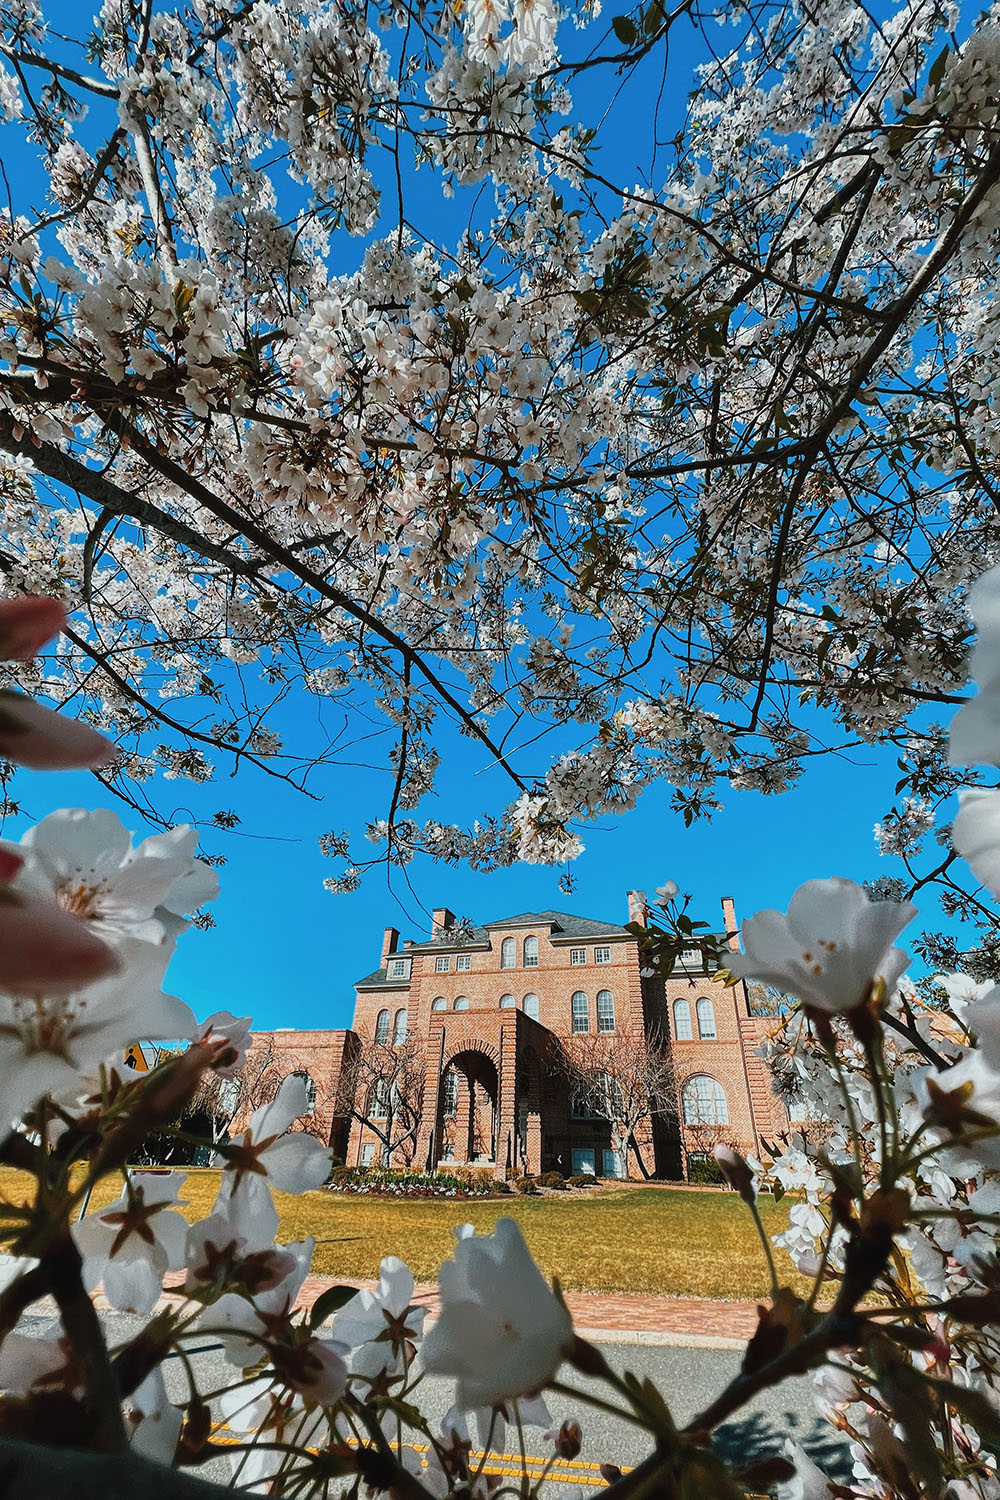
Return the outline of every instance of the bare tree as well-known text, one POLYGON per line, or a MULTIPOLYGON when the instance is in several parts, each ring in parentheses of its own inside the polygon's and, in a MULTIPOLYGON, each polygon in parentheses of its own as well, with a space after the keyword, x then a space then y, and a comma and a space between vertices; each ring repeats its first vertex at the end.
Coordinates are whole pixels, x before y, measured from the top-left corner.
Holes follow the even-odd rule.
POLYGON ((595 1117, 607 1119, 611 1125, 612 1148, 619 1153, 628 1170, 630 1154, 645 1179, 652 1175, 642 1149, 652 1138, 654 1122, 664 1124, 677 1118, 677 1089, 671 1053, 664 1037, 628 1028, 612 1032, 572 1036, 565 1044, 562 1066, 568 1081, 595 1117))
POLYGON ((416 1036, 409 1035, 400 1043, 379 1042, 370 1035, 362 1033, 353 1061, 342 1070, 335 1105, 335 1114, 356 1121, 380 1141, 382 1159, 388 1163, 400 1155, 409 1164, 416 1154, 418 1133, 424 1100, 426 1060, 422 1045, 416 1036))

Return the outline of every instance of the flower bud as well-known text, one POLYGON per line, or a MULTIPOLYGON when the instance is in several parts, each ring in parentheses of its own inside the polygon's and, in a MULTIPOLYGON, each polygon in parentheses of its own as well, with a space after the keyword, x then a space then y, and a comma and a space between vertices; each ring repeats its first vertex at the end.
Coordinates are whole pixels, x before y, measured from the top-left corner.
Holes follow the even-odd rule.
POLYGON ((755 1200, 754 1174, 743 1157, 730 1146, 721 1143, 714 1146, 713 1153, 714 1158, 727 1183, 748 1203, 752 1204, 755 1200))
POLYGON ((31 769, 49 769, 96 768, 109 762, 117 754, 115 745, 89 726, 40 705, 28 697, 0 690, 0 756, 31 769))
POLYGON ((65 627, 66 611, 60 601, 47 597, 29 595, 0 601, 0 660, 26 660, 35 656, 43 645, 65 627))
POLYGON ((62 910, 52 902, 46 902, 0 887, 0 988, 15 994, 68 994, 118 970, 119 962, 113 951, 92 932, 86 923, 62 910))
POLYGON ((576 1458, 581 1450, 582 1442, 582 1428, 579 1422, 573 1418, 568 1418, 562 1424, 558 1431, 548 1434, 554 1445, 556 1455, 563 1460, 572 1460, 576 1458))

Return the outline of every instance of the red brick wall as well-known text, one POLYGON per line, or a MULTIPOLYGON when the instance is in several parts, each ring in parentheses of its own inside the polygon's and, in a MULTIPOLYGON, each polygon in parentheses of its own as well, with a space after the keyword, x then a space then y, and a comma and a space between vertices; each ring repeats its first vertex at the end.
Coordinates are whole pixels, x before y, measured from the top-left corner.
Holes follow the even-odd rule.
MULTIPOLYGON (((672 1045, 679 1095, 686 1080, 702 1073, 716 1080, 725 1092, 729 1123, 714 1130, 685 1127, 679 1098, 680 1144, 684 1152, 701 1150, 719 1139, 756 1154, 762 1134, 771 1137, 787 1128, 787 1116, 772 1092, 767 1067, 754 1053, 776 1022, 748 1016, 743 984, 727 989, 714 977, 676 972, 666 980, 642 980, 636 940, 615 937, 554 942, 547 925, 492 929, 490 949, 472 946, 448 952, 449 972, 437 973, 435 960, 442 950, 422 952, 400 947, 387 956, 410 959, 410 980, 358 993, 353 1029, 362 1037, 374 1036, 379 1011, 389 1010, 391 1038, 398 1010, 407 1010, 409 1032, 426 1042, 427 1067, 423 1119, 412 1162, 422 1168, 427 1162, 435 1129, 440 1140, 437 1093, 442 1029, 446 1039, 445 1062, 459 1048, 479 1048, 497 1067, 497 1170, 525 1161, 517 1121, 525 1121, 525 1084, 515 1084, 514 1055, 533 1045, 539 1058, 527 1112, 527 1165, 534 1171, 556 1162, 569 1172, 572 1148, 591 1142, 598 1151, 609 1145, 600 1128, 571 1118, 568 1086, 551 1061, 552 1039, 572 1035, 572 993, 587 994, 590 1035, 597 1035, 596 992, 608 989, 613 995, 617 1030, 664 1034, 672 1045), (680 998, 689 1002, 693 1037, 682 1041, 675 1036, 673 1003, 680 998), (700 1037, 696 1001, 704 995, 713 1004, 716 1038, 700 1037), (538 967, 524 967, 524 940, 531 935, 538 939, 538 967), (503 938, 515 938, 516 967, 501 968, 503 938), (538 1026, 521 1012, 525 994, 539 996, 538 1026), (595 946, 610 948, 609 963, 594 963, 595 946), (459 951, 469 956, 470 970, 458 972, 454 964, 459 951), (586 964, 572 965, 571 948, 586 949, 586 964), (501 1010, 498 1004, 503 994, 514 995, 516 1010, 501 1010), (432 1001, 440 995, 448 1004, 445 1012, 432 1012, 432 1001), (467 1011, 453 1011, 457 996, 469 999, 467 1011)), ((333 1099, 347 1037, 345 1032, 271 1033, 289 1071, 304 1067, 319 1084, 317 1102, 333 1099)), ((675 1176, 681 1165, 676 1126, 658 1121, 642 1130, 642 1156, 648 1170, 675 1176)), ((345 1159, 355 1163, 367 1141, 382 1149, 373 1133, 354 1123, 345 1159)))
POLYGON ((259 1032, 254 1034, 249 1057, 251 1073, 255 1061, 269 1054, 273 1060, 266 1077, 261 1076, 258 1091, 261 1097, 249 1099, 232 1123, 231 1130, 234 1134, 246 1128, 250 1113, 268 1094, 272 1097, 283 1078, 297 1071, 307 1072, 317 1087, 313 1115, 303 1117, 300 1125, 337 1150, 346 1143, 338 1137, 346 1136, 345 1123, 338 1115, 336 1105, 338 1084, 345 1060, 357 1043, 353 1031, 337 1030, 259 1032))

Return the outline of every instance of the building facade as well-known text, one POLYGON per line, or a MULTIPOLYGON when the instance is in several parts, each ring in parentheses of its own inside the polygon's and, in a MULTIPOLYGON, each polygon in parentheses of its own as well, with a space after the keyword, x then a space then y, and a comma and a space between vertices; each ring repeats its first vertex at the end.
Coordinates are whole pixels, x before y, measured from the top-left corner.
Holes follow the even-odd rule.
MULTIPOLYGON (((288 1071, 305 1072, 314 1083, 315 1133, 329 1141, 349 1165, 385 1164, 430 1169, 465 1163, 490 1168, 499 1175, 520 1171, 679 1179, 720 1140, 759 1155, 762 1141, 787 1131, 788 1119, 756 1050, 777 1022, 751 1014, 743 982, 727 988, 693 948, 684 952, 667 980, 643 973, 637 937, 624 926, 549 910, 502 918, 474 929, 459 928, 448 909, 434 911, 430 940, 401 942, 397 929, 385 929, 379 968, 359 981, 352 1030, 317 1033, 282 1031, 258 1035, 254 1048, 268 1048, 288 1071), (643 1108, 643 1090, 655 1101, 643 1108)), ((739 947, 733 902, 722 900, 728 945, 739 947)), ((629 892, 628 921, 645 923, 644 892, 629 892)))

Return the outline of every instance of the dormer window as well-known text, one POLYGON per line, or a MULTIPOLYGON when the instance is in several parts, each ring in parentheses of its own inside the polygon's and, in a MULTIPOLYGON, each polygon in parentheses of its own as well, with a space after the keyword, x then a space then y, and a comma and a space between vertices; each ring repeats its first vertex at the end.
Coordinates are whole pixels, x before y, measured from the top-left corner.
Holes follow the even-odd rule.
POLYGON ((410 968, 411 960, 408 958, 393 958, 388 961, 387 976, 390 979, 408 979, 410 976, 410 968))

